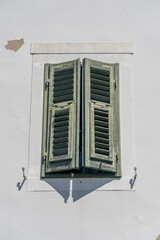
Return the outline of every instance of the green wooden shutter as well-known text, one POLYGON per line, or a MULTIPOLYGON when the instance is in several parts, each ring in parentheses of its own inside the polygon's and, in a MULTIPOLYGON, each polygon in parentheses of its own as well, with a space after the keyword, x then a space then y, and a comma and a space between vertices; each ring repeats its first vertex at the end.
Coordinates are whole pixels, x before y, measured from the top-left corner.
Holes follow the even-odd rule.
POLYGON ((41 176, 45 177, 46 173, 51 173, 65 171, 79 168, 79 131, 80 97, 80 63, 79 59, 73 61, 56 64, 45 64, 45 70, 44 97, 44 102, 43 125, 43 130, 42 153, 42 167, 41 176))
POLYGON ((105 171, 110 173, 114 173, 117 177, 121 175, 120 160, 120 140, 119 117, 119 96, 118 71, 119 67, 118 64, 108 64, 88 59, 84 59, 83 64, 83 78, 82 82, 83 96, 83 109, 82 132, 82 144, 83 142, 82 149, 83 166, 94 169, 105 171))

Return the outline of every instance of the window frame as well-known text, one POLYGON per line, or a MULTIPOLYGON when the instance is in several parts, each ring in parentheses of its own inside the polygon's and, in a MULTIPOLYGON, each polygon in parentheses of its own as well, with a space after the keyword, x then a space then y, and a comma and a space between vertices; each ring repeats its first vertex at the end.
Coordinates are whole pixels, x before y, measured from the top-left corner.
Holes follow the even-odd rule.
MULTIPOLYGON (((40 180, 40 175, 39 171, 40 165, 39 157, 37 156, 37 152, 39 152, 39 141, 37 146, 35 148, 35 134, 37 139, 41 139, 40 133, 37 134, 37 129, 35 120, 33 114, 32 114, 35 109, 35 100, 36 96, 35 81, 40 82, 38 83, 42 96, 42 85, 39 80, 35 80, 39 76, 43 76, 43 72, 44 62, 50 62, 49 58, 53 60, 50 61, 53 63, 55 58, 58 63, 57 59, 59 58, 63 59, 60 61, 65 61, 69 59, 73 59, 80 55, 84 57, 88 54, 94 55, 89 57, 89 58, 102 60, 101 59, 105 54, 106 58, 105 62, 120 62, 123 69, 121 69, 125 79, 125 84, 127 83, 126 80, 129 79, 129 86, 131 83, 131 59, 133 52, 133 43, 107 43, 103 44, 99 43, 78 43, 74 44, 62 43, 57 46, 57 42, 52 44, 32 44, 31 48, 31 52, 33 60, 33 70, 32 74, 33 78, 32 83, 32 92, 31 115, 30 138, 29 161, 29 174, 28 179, 29 184, 28 186, 29 190, 39 189, 44 190, 48 189, 52 189, 44 183, 44 181, 40 180), (108 60, 112 58, 112 61, 108 60), (87 47, 90 46, 90 48, 87 47)), ((117 190, 124 189, 130 190, 129 180, 134 174, 134 168, 133 153, 134 152, 130 151, 130 158, 128 153, 133 147, 133 141, 129 141, 129 150, 127 150, 126 158, 129 160, 125 167, 121 181, 118 181, 118 185, 115 181, 107 185, 104 189, 117 190)), ((130 89, 126 97, 130 99, 127 108, 127 112, 131 107, 131 98, 128 96, 132 94, 130 89)), ((127 130, 131 126, 131 122, 127 121, 127 130)), ((133 135, 130 131, 128 138, 132 139, 133 135)), ((129 121, 131 118, 131 111, 129 111, 129 121)), ((39 116, 42 115, 42 109, 39 111, 41 112, 39 116)), ((67 178, 71 178, 74 176, 67 176, 67 178)), ((123 87, 123 82, 121 83, 121 87, 123 87)), ((77 175, 77 181, 80 176, 77 175)), ((122 150, 124 154, 124 146, 122 150)), ((126 88, 128 86, 124 86, 126 88)), ((123 129, 124 132, 124 126, 123 129)))

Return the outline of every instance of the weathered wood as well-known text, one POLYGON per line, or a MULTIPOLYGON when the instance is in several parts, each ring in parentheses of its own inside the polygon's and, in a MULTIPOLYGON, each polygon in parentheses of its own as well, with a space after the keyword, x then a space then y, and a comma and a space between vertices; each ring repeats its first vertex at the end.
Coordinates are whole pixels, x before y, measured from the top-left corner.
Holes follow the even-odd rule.
POLYGON ((83 166, 94 169, 108 172, 117 174, 115 176, 121 176, 120 157, 120 133, 119 110, 119 87, 118 80, 119 82, 118 64, 108 64, 88 59, 84 59, 83 66, 83 113, 83 132, 82 130, 83 138, 82 137, 83 145, 83 166), (92 78, 93 72, 98 84, 102 81, 105 86, 105 82, 109 83, 109 90, 106 96, 105 91, 101 91, 97 92, 97 96, 92 96, 92 91, 95 85, 93 86, 92 78), (116 88, 114 87, 116 82, 116 88))
POLYGON ((73 61, 56 64, 45 64, 44 91, 44 101, 43 120, 42 153, 42 161, 41 176, 45 177, 46 173, 50 173, 69 170, 78 168, 79 164, 79 136, 80 106, 79 108, 80 100, 80 63, 79 59, 73 61), (70 79, 72 91, 66 90, 66 79, 70 79), (57 83, 61 82, 59 87, 63 87, 63 91, 57 87, 57 83))

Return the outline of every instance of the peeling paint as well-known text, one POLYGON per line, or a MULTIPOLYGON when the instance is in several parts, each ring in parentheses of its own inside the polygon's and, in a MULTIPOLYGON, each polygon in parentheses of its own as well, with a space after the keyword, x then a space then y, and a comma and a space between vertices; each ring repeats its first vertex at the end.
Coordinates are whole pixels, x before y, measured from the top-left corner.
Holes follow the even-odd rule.
POLYGON ((7 50, 12 50, 16 52, 21 48, 24 43, 24 39, 22 38, 19 40, 12 40, 8 41, 8 43, 9 44, 5 45, 5 47, 7 50))

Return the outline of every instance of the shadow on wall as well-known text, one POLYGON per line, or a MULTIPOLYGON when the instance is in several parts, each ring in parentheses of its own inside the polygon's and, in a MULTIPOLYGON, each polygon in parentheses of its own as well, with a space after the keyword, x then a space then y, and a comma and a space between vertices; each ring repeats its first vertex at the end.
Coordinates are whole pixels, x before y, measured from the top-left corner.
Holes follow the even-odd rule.
POLYGON ((104 185, 109 183, 110 182, 114 180, 112 179, 72 179, 74 180, 68 179, 57 179, 55 180, 51 179, 47 179, 49 180, 44 180, 53 188, 64 198, 64 201, 66 204, 70 196, 70 194, 72 194, 73 202, 77 201, 78 200, 83 197, 99 188, 104 185))
POLYGON ((77 201, 78 200, 88 194, 105 185, 114 180, 115 179, 104 179, 98 178, 100 179, 76 179, 72 180, 72 194, 73 202, 77 201))
MULTIPOLYGON (((68 203, 67 202, 70 196, 70 194, 72 194, 73 202, 74 202, 85 196, 90 193, 94 191, 102 186, 107 184, 116 179, 106 179, 100 178, 92 179, 94 178, 86 179, 70 179, 64 178, 66 179, 46 179, 42 180, 41 178, 41 181, 45 181, 47 183, 64 198, 64 203, 68 203)), ((17 183, 17 185, 16 186, 20 192, 27 178, 25 174, 25 169, 23 166, 22 171, 23 175, 23 179, 22 181, 17 183)))
MULTIPOLYGON (((68 203, 67 202, 71 194, 71 198, 73 198, 73 202, 74 202, 87 195, 88 194, 109 183, 116 180, 115 178, 82 178, 70 179, 65 178, 66 179, 40 179, 38 180, 43 181, 50 185, 53 189, 54 190, 58 192, 63 198, 64 199, 64 203, 68 203)), ((20 192, 27 178, 25 174, 25 169, 23 166, 22 170, 23 176, 22 181, 17 183, 18 192, 19 190, 20 192)), ((133 189, 137 176, 137 168, 134 168, 135 172, 134 177, 129 180, 130 188, 131 189, 133 189)), ((117 181, 119 181, 118 178, 117 181)))
POLYGON ((64 198, 64 202, 67 203, 67 201, 70 195, 70 181, 72 180, 68 179, 48 179, 43 181, 47 182, 54 190, 55 190, 64 198))

